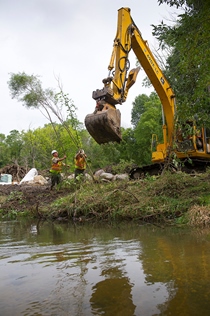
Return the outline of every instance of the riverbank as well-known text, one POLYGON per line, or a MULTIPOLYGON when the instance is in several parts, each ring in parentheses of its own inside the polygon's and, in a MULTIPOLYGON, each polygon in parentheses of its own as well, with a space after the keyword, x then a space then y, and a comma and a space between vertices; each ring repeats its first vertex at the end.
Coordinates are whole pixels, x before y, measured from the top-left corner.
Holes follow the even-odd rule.
POLYGON ((176 173, 172 174, 168 172, 158 177, 149 177, 143 180, 133 181, 105 182, 98 182, 88 181, 75 185, 74 181, 64 181, 61 187, 51 192, 49 186, 27 185, 22 186, 16 185, 0 186, 0 217, 13 219, 19 216, 30 216, 42 219, 65 221, 77 221, 81 222, 92 221, 137 221, 141 223, 152 223, 158 225, 190 225, 194 226, 205 227, 210 225, 210 171, 205 172, 207 173, 191 175, 183 173, 176 173))

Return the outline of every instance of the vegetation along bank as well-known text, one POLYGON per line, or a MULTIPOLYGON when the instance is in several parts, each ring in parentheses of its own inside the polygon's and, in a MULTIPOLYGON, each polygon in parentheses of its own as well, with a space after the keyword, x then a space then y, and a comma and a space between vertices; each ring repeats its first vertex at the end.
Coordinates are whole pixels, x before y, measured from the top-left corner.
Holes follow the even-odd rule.
POLYGON ((75 184, 73 180, 67 180, 63 181, 61 186, 52 192, 47 185, 43 186, 32 186, 8 185, 0 186, 0 218, 4 220, 15 219, 26 216, 32 217, 43 220, 77 222, 114 221, 134 221, 140 224, 144 224, 149 223, 162 226, 169 225, 187 225, 203 227, 208 227, 210 223, 210 170, 208 169, 206 173, 191 175, 180 172, 176 173, 166 172, 160 176, 156 177, 148 177, 142 180, 128 181, 130 180, 109 182, 87 180, 80 183, 75 184))

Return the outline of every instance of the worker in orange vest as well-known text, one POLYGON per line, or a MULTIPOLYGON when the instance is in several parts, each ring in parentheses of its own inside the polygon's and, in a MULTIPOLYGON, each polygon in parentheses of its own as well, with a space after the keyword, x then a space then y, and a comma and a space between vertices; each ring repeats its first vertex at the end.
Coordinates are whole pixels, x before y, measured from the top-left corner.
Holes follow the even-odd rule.
POLYGON ((86 165, 86 160, 87 156, 84 151, 83 149, 82 150, 81 148, 75 156, 75 160, 74 158, 75 164, 75 180, 80 174, 83 175, 84 175, 86 167, 87 163, 86 165))
POLYGON ((51 162, 52 162, 50 171, 51 175, 51 191, 55 185, 60 183, 61 182, 61 178, 62 166, 66 166, 66 164, 62 162, 62 161, 66 159, 66 155, 63 156, 63 158, 59 158, 57 150, 53 150, 51 153, 53 157, 52 158, 51 162))

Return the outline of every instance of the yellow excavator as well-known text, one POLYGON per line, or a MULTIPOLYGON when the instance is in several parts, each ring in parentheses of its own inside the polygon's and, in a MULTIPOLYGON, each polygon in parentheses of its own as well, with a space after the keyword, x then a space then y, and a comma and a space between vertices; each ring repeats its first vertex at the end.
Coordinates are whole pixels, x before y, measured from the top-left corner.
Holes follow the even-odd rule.
POLYGON ((194 122, 188 121, 179 130, 176 126, 176 116, 175 95, 173 90, 156 61, 146 41, 142 37, 141 33, 135 24, 130 14, 130 8, 120 8, 118 12, 117 32, 114 40, 113 49, 108 69, 109 73, 107 78, 103 79, 103 88, 92 92, 92 97, 96 102, 95 110, 92 114, 88 114, 85 118, 85 125, 90 135, 94 138, 97 143, 102 144, 110 142, 120 142, 122 138, 120 129, 121 125, 121 117, 120 112, 115 105, 125 102, 130 88, 135 83, 140 67, 130 70, 129 54, 132 49, 139 63, 147 75, 158 95, 162 104, 163 114, 163 143, 158 143, 157 135, 153 135, 152 144, 156 144, 152 154, 152 165, 133 168, 130 172, 130 178, 136 179, 141 177, 146 174, 159 174, 171 155, 175 154, 177 158, 184 162, 183 168, 186 172, 194 170, 200 170, 205 171, 206 167, 210 164, 210 128, 204 128, 197 129, 194 122), (190 131, 190 135, 186 136, 184 129, 190 131))

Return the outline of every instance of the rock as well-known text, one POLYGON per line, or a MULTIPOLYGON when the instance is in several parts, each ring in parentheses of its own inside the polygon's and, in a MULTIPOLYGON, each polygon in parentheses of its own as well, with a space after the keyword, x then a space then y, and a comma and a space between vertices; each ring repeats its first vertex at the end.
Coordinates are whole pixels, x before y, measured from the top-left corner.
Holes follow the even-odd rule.
POLYGON ((110 173, 106 173, 104 172, 100 174, 100 178, 103 179, 111 181, 114 179, 114 175, 110 173))
POLYGON ((116 180, 126 181, 124 180, 128 181, 129 179, 129 178, 128 174, 119 174, 115 175, 115 180, 116 180))
POLYGON ((39 175, 37 175, 36 177, 35 175, 33 182, 36 183, 43 185, 49 184, 48 183, 48 182, 43 176, 39 175))
POLYGON ((89 180, 91 181, 92 180, 94 179, 87 173, 85 173, 85 176, 86 180, 90 181, 89 180))
POLYGON ((68 176, 67 179, 71 180, 74 179, 74 174, 72 174, 68 176))
POLYGON ((94 174, 95 177, 100 177, 101 174, 105 172, 103 169, 99 169, 101 170, 97 170, 94 174))

